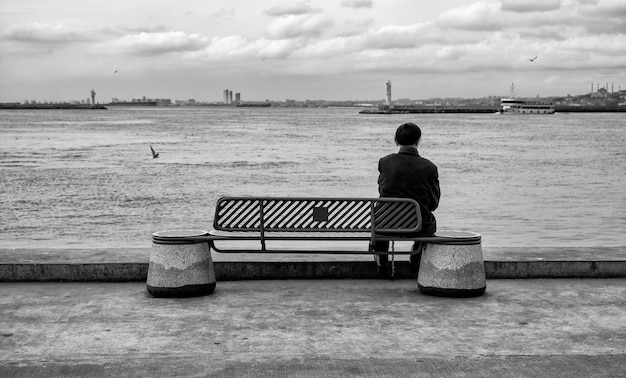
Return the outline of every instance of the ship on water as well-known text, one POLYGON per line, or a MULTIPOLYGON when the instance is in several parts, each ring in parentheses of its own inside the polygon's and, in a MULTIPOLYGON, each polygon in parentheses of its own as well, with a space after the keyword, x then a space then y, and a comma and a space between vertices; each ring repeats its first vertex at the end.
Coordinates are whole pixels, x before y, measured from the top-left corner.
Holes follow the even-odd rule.
POLYGON ((511 93, 509 98, 501 98, 501 106, 500 113, 505 114, 555 114, 555 107, 553 103, 549 102, 532 101, 519 99, 514 96, 514 84, 511 84, 511 93))

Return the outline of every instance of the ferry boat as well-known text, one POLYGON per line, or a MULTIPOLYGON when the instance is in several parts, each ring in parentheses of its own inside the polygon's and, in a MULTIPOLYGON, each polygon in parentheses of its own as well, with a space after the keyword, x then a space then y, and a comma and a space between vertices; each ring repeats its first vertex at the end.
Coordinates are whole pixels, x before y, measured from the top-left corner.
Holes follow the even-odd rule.
POLYGON ((500 113, 505 114, 555 114, 555 108, 554 104, 547 102, 532 101, 517 99, 514 95, 514 86, 512 83, 511 88, 511 94, 510 98, 501 98, 501 106, 500 113))
POLYGON ((551 103, 547 103, 528 101, 510 98, 502 98, 501 101, 501 108, 500 112, 503 114, 555 114, 555 106, 551 103))

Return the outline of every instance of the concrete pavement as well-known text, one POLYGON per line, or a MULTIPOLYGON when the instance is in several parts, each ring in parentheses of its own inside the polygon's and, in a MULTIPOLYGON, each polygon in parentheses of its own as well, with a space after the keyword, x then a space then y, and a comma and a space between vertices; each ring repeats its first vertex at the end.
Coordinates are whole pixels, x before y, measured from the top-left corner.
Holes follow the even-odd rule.
POLYGON ((0 283, 0 377, 169 377, 174 376, 211 377, 587 377, 622 377, 626 369, 626 278, 611 279, 562 279, 488 280, 486 294, 482 297, 463 299, 429 297, 418 292, 415 280, 304 280, 220 281, 214 294, 203 297, 179 299, 152 298, 147 295, 144 283, 0 283))

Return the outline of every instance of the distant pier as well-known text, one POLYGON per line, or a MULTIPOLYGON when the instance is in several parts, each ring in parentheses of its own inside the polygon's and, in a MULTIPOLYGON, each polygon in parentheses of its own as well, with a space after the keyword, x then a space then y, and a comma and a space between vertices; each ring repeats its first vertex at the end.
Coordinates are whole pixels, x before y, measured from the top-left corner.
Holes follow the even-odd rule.
MULTIPOLYGON (((398 105, 391 108, 387 106, 383 106, 376 108, 361 109, 360 114, 398 114, 431 113, 499 113, 501 107, 461 106, 414 106, 398 105)), ((584 112, 588 113, 611 112, 626 112, 626 106, 579 106, 555 105, 555 111, 558 113, 580 113, 584 112)))
POLYGON ((359 112, 361 114, 399 114, 422 113, 499 113, 500 109, 499 107, 478 107, 456 106, 404 106, 398 105, 391 108, 391 109, 387 106, 375 108, 365 109, 359 112))
POLYGON ((555 105, 555 111, 564 113, 571 112, 589 112, 593 113, 602 112, 626 112, 626 106, 577 106, 559 105, 555 105))
POLYGON ((34 110, 59 109, 76 109, 83 110, 81 109, 90 110, 99 110, 108 109, 104 106, 99 105, 81 104, 60 103, 58 104, 39 104, 41 103, 33 104, 9 103, 0 103, 0 109, 25 109, 29 110, 34 109, 34 110))

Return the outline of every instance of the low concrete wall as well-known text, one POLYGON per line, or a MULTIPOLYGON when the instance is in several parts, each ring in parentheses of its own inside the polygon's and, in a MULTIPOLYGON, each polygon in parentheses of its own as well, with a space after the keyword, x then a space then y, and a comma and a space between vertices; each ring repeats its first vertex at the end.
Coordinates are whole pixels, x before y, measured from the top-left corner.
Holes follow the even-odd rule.
MULTIPOLYGON (((353 261, 337 262, 289 262, 260 261, 256 262, 214 262, 217 281, 284 279, 373 279, 378 278, 374 263, 353 261)), ((0 264, 0 281, 9 282, 43 282, 56 281, 79 282, 108 282, 147 281, 148 263, 33 263, 31 264, 0 264)), ((579 261, 537 261, 533 262, 515 261, 500 262, 494 261, 485 261, 486 278, 491 279, 560 278, 626 278, 626 261, 601 261, 597 262, 579 261)), ((415 277, 409 273, 408 262, 400 261, 395 264, 396 268, 395 277, 400 279, 415 277)))
MULTIPOLYGON (((94 281, 105 282, 146 281, 151 248, 106 249, 0 249, 0 282, 43 282, 56 281, 83 282, 94 281)), ((605 248, 483 248, 487 279, 562 278, 626 278, 626 247, 605 248)), ((274 255, 254 253, 248 254, 224 254, 212 252, 217 281, 265 279, 369 279, 379 278, 371 255, 328 255, 288 254, 274 255)), ((406 255, 396 257, 396 278, 411 278, 406 255)))

